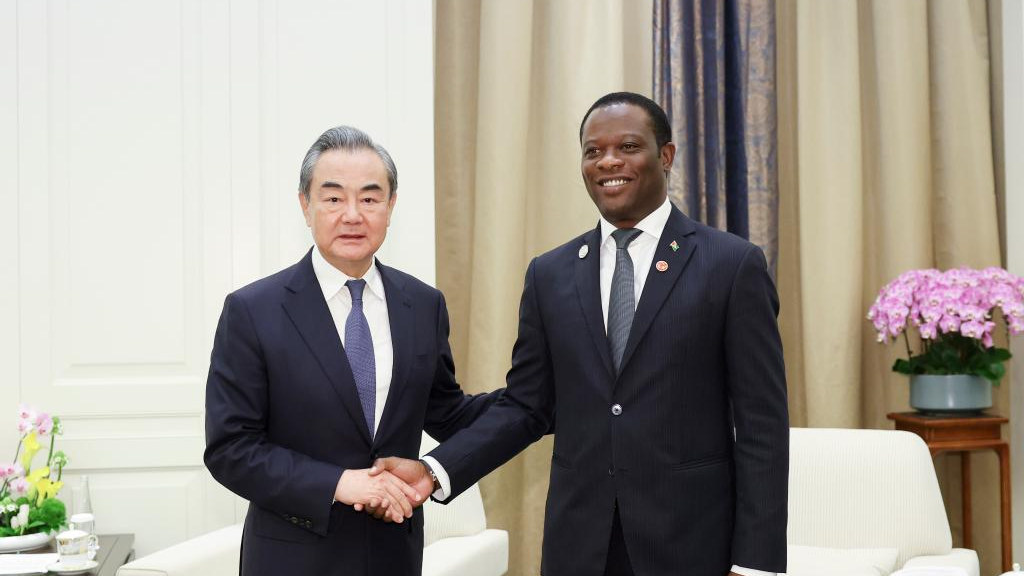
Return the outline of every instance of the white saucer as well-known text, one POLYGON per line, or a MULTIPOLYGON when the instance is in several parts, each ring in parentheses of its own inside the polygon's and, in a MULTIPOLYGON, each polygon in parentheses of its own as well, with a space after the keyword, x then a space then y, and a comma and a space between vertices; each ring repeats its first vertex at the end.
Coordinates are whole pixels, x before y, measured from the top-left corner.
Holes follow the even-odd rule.
POLYGON ((75 574, 84 574, 99 566, 98 562, 92 560, 88 560, 82 564, 78 564, 73 567, 63 566, 58 562, 47 566, 47 570, 53 573, 60 574, 74 575, 75 574))

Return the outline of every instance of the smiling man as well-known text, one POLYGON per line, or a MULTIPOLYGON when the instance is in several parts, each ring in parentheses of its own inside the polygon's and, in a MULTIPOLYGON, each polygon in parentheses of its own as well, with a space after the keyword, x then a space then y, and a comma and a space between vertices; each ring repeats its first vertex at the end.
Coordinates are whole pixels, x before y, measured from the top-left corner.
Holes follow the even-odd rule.
POLYGON ((243 576, 298 575, 405 575, 421 573, 424 519, 418 506, 434 487, 430 480, 411 486, 389 474, 370 476, 367 470, 378 455, 417 456, 423 429, 441 441, 472 422, 501 392, 466 397, 456 382, 448 340, 448 315, 441 293, 406 274, 382 264, 373 257, 384 241, 397 198, 397 170, 388 152, 356 128, 341 126, 326 131, 307 152, 300 170, 298 200, 315 245, 298 263, 227 296, 215 337, 206 392, 206 465, 218 482, 250 502, 244 528, 240 571, 243 576), (389 523, 381 523, 358 511, 365 505, 383 511, 389 523))
POLYGON ((582 180, 602 216, 596 228, 533 260, 526 273, 518 332, 504 396, 473 424, 430 453, 420 465, 391 458, 379 460, 371 473, 385 469, 411 482, 424 476, 429 465, 443 487, 435 497, 444 500, 455 496, 550 430, 555 433, 544 529, 542 572, 545 576, 759 575, 785 571, 789 430, 782 350, 777 325, 778 299, 761 250, 741 238, 693 222, 670 204, 667 195, 667 176, 676 151, 665 112, 650 99, 633 93, 612 93, 597 100, 584 117, 580 130, 582 180))

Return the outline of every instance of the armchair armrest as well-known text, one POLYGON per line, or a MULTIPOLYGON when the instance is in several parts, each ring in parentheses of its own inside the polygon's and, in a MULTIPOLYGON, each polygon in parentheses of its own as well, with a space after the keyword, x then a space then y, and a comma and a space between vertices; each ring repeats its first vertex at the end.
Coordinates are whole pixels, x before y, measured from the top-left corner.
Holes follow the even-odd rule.
POLYGON ((243 525, 237 524, 202 535, 130 562, 117 570, 117 576, 222 576, 226 574, 237 574, 239 570, 239 551, 243 525))

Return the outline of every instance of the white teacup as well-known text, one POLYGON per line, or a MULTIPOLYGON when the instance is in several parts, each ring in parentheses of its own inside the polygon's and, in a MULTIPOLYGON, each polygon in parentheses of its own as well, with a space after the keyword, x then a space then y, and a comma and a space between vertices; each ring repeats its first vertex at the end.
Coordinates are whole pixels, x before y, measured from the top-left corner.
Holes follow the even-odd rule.
POLYGON ((98 540, 96 536, 81 530, 68 530, 58 534, 56 537, 59 560, 59 564, 63 567, 73 568, 77 566, 85 565, 88 561, 90 548, 95 548, 98 544, 98 540))

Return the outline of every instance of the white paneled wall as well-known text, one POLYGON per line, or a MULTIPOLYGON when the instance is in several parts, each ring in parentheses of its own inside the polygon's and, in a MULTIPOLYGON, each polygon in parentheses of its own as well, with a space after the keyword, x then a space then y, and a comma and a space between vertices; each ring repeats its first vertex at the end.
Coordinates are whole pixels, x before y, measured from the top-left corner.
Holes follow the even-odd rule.
POLYGON ((16 445, 15 408, 21 400, 64 417, 66 433, 62 446, 72 459, 63 496, 72 506, 80 476, 87 473, 100 532, 135 532, 137 553, 144 554, 242 518, 245 505, 213 482, 202 466, 204 388, 212 336, 225 294, 298 260, 312 243, 295 198, 299 164, 307 148, 324 129, 342 123, 362 127, 390 150, 399 168, 399 200, 381 260, 434 283, 432 6, 423 0, 145 0, 0 0, 0 269, 5 270, 0 283, 0 461, 16 445))

